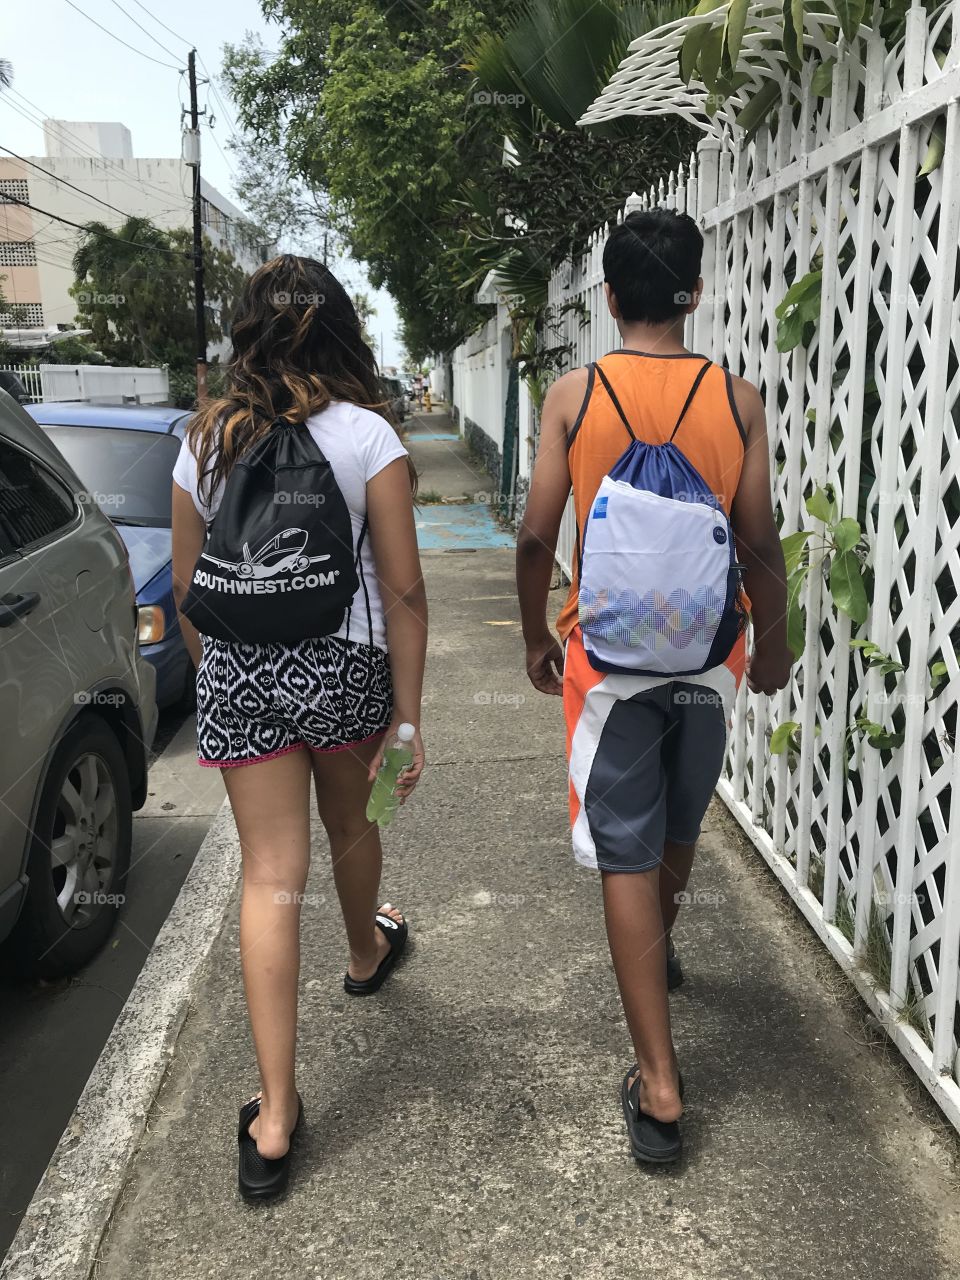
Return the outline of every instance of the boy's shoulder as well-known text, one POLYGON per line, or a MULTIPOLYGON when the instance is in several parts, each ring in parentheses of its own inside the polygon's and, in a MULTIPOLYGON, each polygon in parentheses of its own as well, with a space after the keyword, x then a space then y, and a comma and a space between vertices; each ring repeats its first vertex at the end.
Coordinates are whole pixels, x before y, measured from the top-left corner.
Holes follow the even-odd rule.
POLYGON ((558 410, 569 426, 580 411, 589 383, 589 367, 582 366, 573 369, 556 378, 549 388, 547 394, 552 409, 558 410))
POLYGON ((743 427, 745 434, 749 435, 751 429, 764 423, 765 408, 762 396, 755 384, 740 376, 728 373, 730 390, 739 419, 743 427))

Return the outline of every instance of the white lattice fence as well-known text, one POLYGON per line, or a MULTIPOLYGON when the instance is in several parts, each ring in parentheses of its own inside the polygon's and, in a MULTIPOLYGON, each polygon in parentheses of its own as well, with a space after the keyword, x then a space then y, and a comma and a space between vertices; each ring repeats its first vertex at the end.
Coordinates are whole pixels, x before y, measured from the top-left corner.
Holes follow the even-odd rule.
MULTIPOLYGON (((729 116, 707 133, 688 169, 626 203, 626 209, 664 204, 696 214, 705 232, 704 301, 690 324, 690 343, 759 385, 767 408, 776 505, 783 534, 814 525, 803 504, 817 485, 833 484, 843 515, 857 518, 867 531, 874 596, 870 616, 860 629, 835 610, 823 575, 812 575, 807 590, 807 644, 788 689, 769 703, 740 690, 720 794, 954 1124, 960 1128, 957 989, 960 946, 960 804, 951 803, 960 775, 956 736, 960 667, 960 302, 957 285, 960 205, 960 0, 931 13, 917 4, 908 17, 906 40, 892 50, 864 30, 855 49, 836 48, 827 18, 813 14, 806 41, 823 56, 838 54, 829 99, 812 95, 807 70, 798 102, 788 97, 786 78, 777 125, 743 147, 729 116), (820 317, 812 342, 781 356, 776 347, 776 308, 791 281, 818 267, 823 269, 820 317), (902 748, 878 752, 852 726, 859 715, 904 732, 902 748), (905 667, 901 675, 884 677, 849 646, 853 634, 873 641, 905 667), (800 722, 800 755, 771 755, 770 728, 786 719, 800 722), (944 120, 946 160, 932 176, 917 176, 936 119, 944 120), (946 677, 932 680, 935 663, 946 664, 946 677)), ((723 8, 640 39, 586 119, 669 111, 672 93, 682 112, 703 125, 704 86, 679 86, 675 52, 690 22, 722 22, 723 8)), ((576 366, 620 345, 602 296, 603 227, 580 260, 555 274, 549 289, 553 312, 578 301, 588 318, 567 309, 559 322, 576 366)), ((557 558, 569 573, 574 545, 574 525, 568 512, 557 558)), ((755 83, 770 73, 759 48, 752 65, 755 83)), ((778 5, 761 0, 751 7, 765 21, 778 5)))

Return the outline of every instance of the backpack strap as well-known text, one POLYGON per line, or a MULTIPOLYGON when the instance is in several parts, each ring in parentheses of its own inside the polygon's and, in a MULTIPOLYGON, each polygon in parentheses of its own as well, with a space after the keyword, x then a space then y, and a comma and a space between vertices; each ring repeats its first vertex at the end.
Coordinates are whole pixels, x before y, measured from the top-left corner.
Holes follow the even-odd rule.
MULTIPOLYGON (((354 565, 355 565, 363 592, 366 606, 368 628, 369 646, 374 647, 372 624, 372 616, 369 593, 364 574, 361 552, 363 543, 368 531, 368 520, 365 515, 357 543, 354 565)), ((353 601, 346 614, 346 643, 350 642, 350 630, 353 601)))
POLYGON ((627 431, 630 436, 631 440, 636 441, 637 438, 610 383, 599 362, 596 362, 594 366, 596 371, 627 431))
POLYGON ((671 443, 678 432, 681 425, 701 383, 712 363, 710 360, 706 360, 699 371, 688 395, 685 401, 670 438, 671 443))

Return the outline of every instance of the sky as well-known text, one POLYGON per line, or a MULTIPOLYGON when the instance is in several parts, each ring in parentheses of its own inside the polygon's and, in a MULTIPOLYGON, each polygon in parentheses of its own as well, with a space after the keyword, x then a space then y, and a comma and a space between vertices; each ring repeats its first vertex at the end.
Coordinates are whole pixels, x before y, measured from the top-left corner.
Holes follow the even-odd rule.
MULTIPOLYGON (((236 124, 237 112, 219 78, 223 43, 240 43, 246 31, 258 32, 267 50, 276 46, 276 29, 266 23, 256 0, 85 0, 46 0, 41 8, 9 0, 0 0, 0 56, 13 63, 13 90, 0 95, 0 144, 21 156, 43 155, 42 117, 79 121, 122 122, 130 130, 136 157, 173 157, 181 155, 181 105, 189 104, 186 77, 179 74, 192 43, 198 51, 198 72, 209 71, 227 108, 226 115, 207 86, 199 87, 200 109, 209 103, 216 122, 212 132, 202 125, 202 171, 204 178, 238 205, 231 168, 236 165, 227 145, 236 124)), ((368 326, 379 348, 382 334, 384 365, 397 364, 400 356, 399 329, 394 302, 384 290, 373 291, 360 264, 345 260, 331 265, 350 292, 366 291, 377 309, 368 326)))

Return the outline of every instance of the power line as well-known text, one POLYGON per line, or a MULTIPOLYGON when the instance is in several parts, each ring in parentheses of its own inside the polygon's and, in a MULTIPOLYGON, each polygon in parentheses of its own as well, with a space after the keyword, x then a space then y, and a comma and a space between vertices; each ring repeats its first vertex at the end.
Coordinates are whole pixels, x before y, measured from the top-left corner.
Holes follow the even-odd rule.
POLYGON ((236 181, 236 171, 220 145, 215 133, 210 129, 210 137, 228 168, 232 176, 236 181))
POLYGON ((203 68, 207 75, 210 88, 220 106, 222 113, 233 136, 237 142, 241 142, 242 140, 237 129, 232 120, 226 105, 212 76, 201 57, 200 61, 203 68))
POLYGON ((164 45, 154 36, 125 9, 123 7, 118 0, 112 0, 112 3, 141 31, 161 49, 172 57, 176 59, 179 55, 164 45))
MULTIPOLYGON (((216 98, 222 113, 232 134, 237 141, 241 141, 239 132, 233 120, 212 74, 198 50, 197 57, 200 65, 207 77, 210 88, 216 98)), ((171 35, 189 47, 195 47, 192 42, 171 28, 160 19, 140 0, 132 1, 156 23, 171 35)), ((177 57, 175 53, 155 40, 157 44, 172 56, 177 57)), ((119 7, 118 0, 111 1, 119 7)), ((147 35, 151 34, 141 27, 147 35)))
POLYGON ((13 157, 45 174, 50 180, 60 183, 77 192, 85 198, 94 201, 127 219, 133 216, 94 195, 84 191, 68 181, 53 174, 42 165, 18 154, 0 144, 0 149, 13 157))
POLYGON ((48 217, 56 221, 75 228, 88 234, 99 235, 117 242, 146 250, 180 257, 192 255, 181 250, 167 249, 160 246, 145 244, 118 236, 111 231, 102 232, 72 221, 13 196, 7 195, 4 201, 24 207, 48 217))
POLYGON ((156 64, 174 70, 181 70, 177 66, 163 62, 155 58, 125 41, 93 18, 71 0, 66 0, 67 4, 101 30, 128 49, 156 64))
POLYGON ((139 0, 134 0, 138 7, 142 10, 167 32, 187 45, 192 47, 192 42, 188 40, 169 27, 161 20, 145 5, 139 0))

